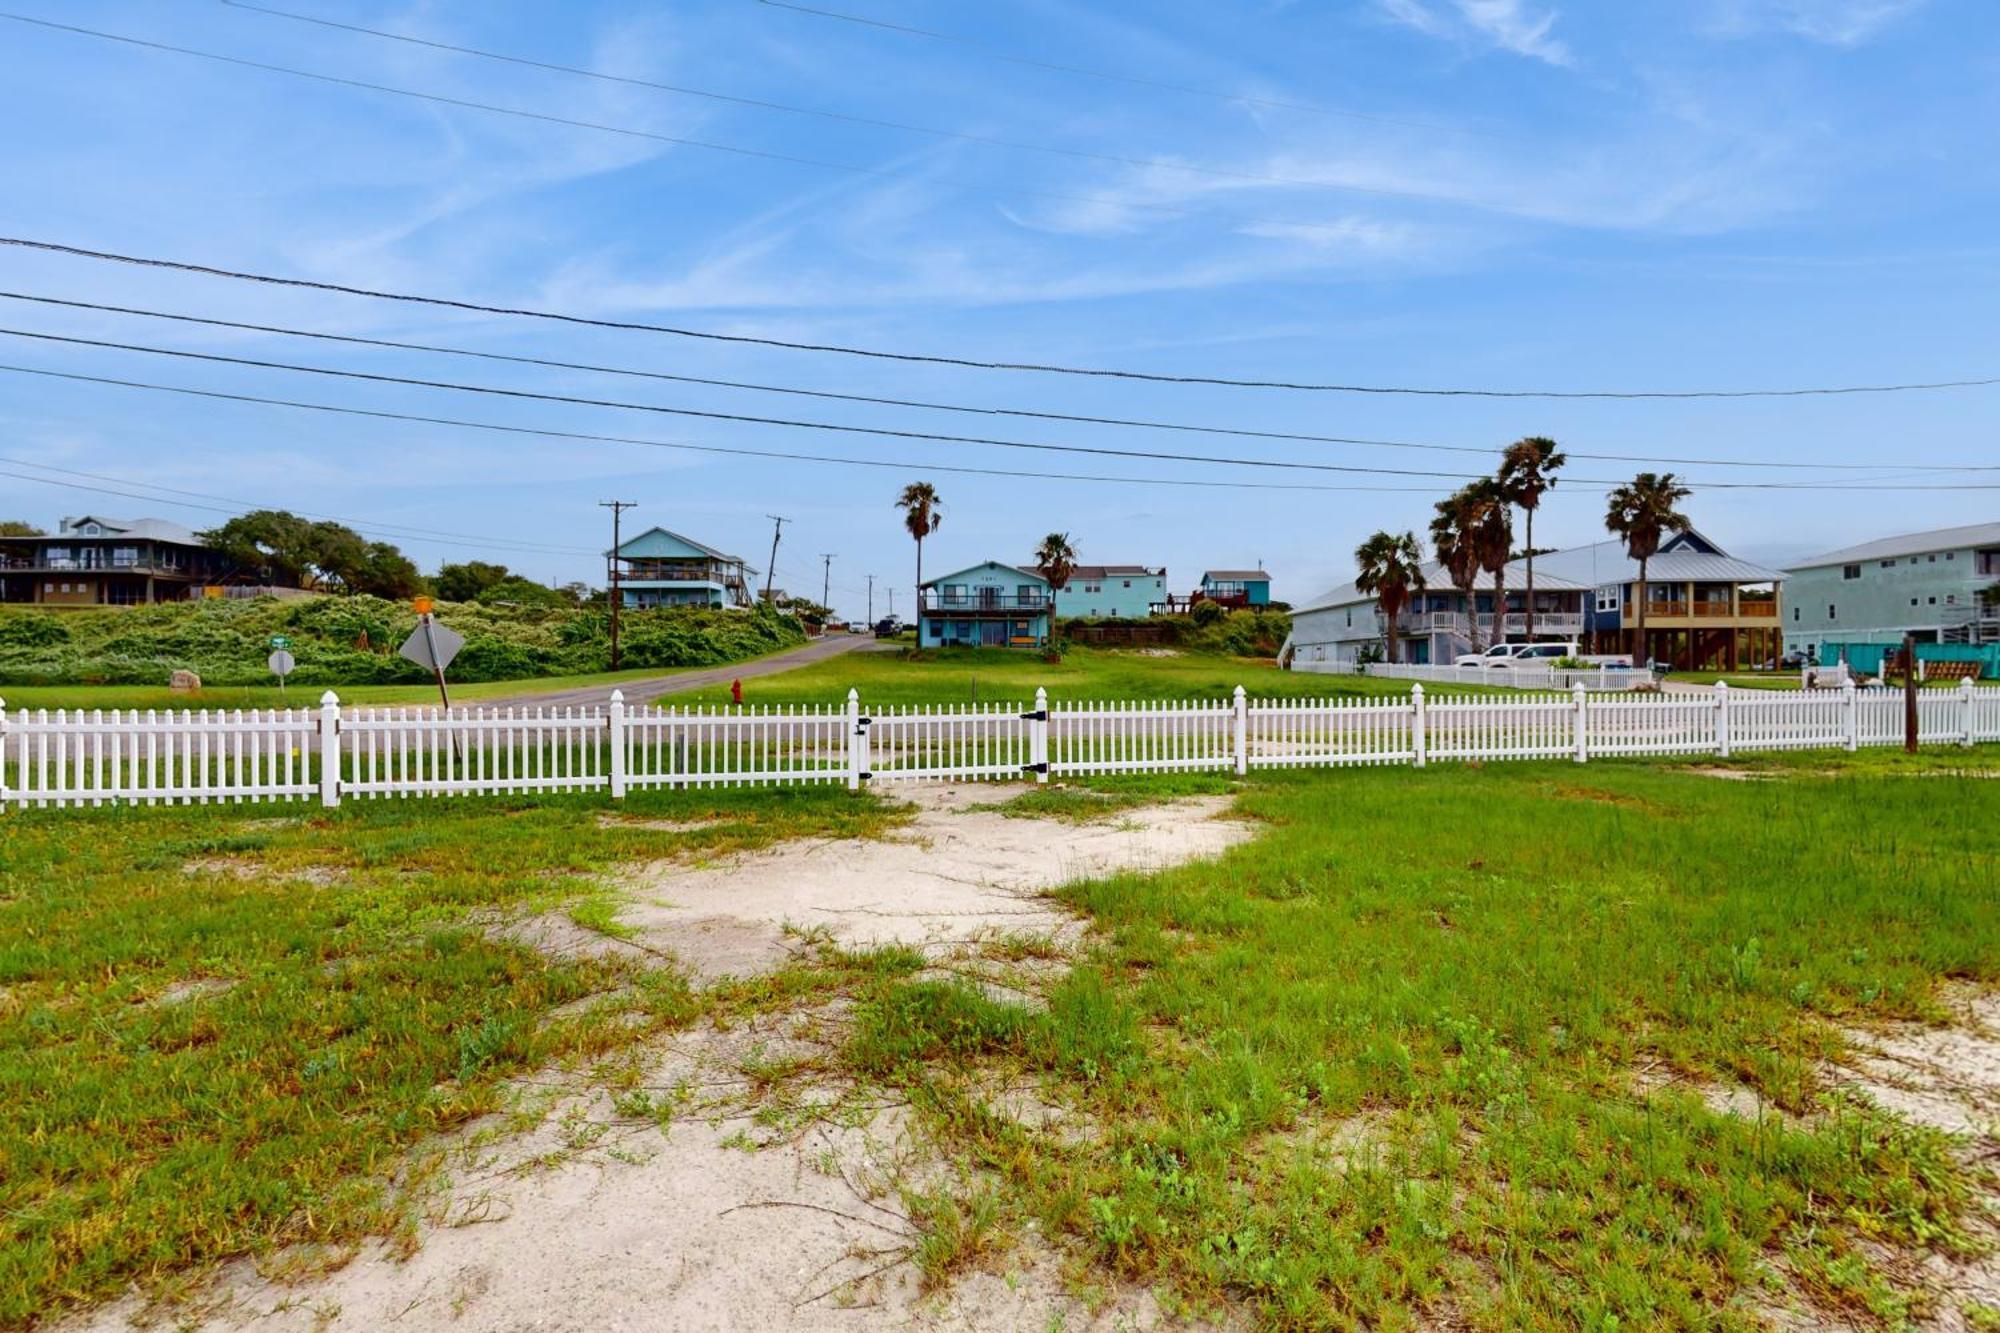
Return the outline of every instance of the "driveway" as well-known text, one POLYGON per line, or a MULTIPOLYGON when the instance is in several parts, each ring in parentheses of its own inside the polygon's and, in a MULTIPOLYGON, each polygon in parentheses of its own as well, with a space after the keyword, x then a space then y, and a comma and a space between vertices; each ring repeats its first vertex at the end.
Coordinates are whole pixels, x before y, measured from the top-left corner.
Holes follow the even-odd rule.
POLYGON ((468 706, 489 707, 514 705, 557 707, 608 703, 613 689, 622 689, 627 704, 647 703, 669 694, 784 672, 851 651, 878 648, 876 641, 867 635, 835 634, 808 642, 800 647, 757 660, 713 667, 675 670, 623 682, 476 700, 468 706))

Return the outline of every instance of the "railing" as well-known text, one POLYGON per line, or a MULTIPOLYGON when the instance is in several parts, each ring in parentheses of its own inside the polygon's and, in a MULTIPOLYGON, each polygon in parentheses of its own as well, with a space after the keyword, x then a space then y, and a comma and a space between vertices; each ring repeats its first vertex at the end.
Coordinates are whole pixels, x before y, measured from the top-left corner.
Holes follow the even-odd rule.
MULTIPOLYGON (((1402 612, 1397 619, 1398 630, 1405 633, 1423 633, 1435 630, 1465 634, 1474 618, 1457 611, 1402 612)), ((1537 634, 1579 633, 1583 629, 1585 620, 1583 614, 1572 612, 1538 612, 1534 619, 1537 634)), ((1506 633, 1526 633, 1527 618, 1525 612, 1511 611, 1506 614, 1505 629, 1506 633)), ((1481 612, 1476 615, 1477 626, 1484 632, 1491 633, 1494 617, 1490 612, 1481 612)), ((1379 627, 1387 621, 1378 611, 1375 618, 1379 627)))
POLYGON ((1768 619, 1777 617, 1779 610, 1777 601, 1766 599, 1738 600, 1736 614, 1739 618, 1753 618, 1768 619))
POLYGON ((1648 602, 1645 606, 1646 617, 1650 620, 1665 618, 1681 618, 1689 615, 1689 603, 1682 601, 1648 602))
MULTIPOLYGON (((1872 687, 1792 692, 1731 690, 1650 696, 1593 694, 1579 683, 1562 693, 1428 699, 1420 682, 1403 698, 1250 700, 1240 686, 1228 700, 1050 703, 1040 690, 1031 708, 1008 704, 907 706, 864 711, 854 690, 840 707, 627 707, 616 692, 607 708, 344 709, 329 691, 318 709, 176 712, 0 712, 0 808, 289 800, 389 799, 520 792, 587 792, 621 799, 634 787, 697 787, 1012 778, 1060 775, 1386 764, 1684 754, 1887 745, 1904 739, 1901 693, 1872 687)), ((2000 690, 1966 683, 1918 696, 1920 742, 1959 745, 2000 741, 2000 690)))
POLYGON ((990 596, 969 595, 961 598, 952 598, 926 593, 920 601, 921 611, 943 614, 986 612, 1019 612, 1038 613, 1051 606, 1051 599, 1044 596, 996 593, 990 596))

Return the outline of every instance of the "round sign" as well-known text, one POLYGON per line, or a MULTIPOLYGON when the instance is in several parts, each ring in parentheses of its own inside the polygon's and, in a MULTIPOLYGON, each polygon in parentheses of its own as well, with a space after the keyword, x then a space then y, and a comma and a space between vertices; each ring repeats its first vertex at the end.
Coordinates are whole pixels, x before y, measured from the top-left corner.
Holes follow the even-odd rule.
POLYGON ((283 677, 291 673, 295 667, 295 661, 293 655, 288 651, 280 649, 270 654, 267 664, 271 672, 279 677, 283 677))

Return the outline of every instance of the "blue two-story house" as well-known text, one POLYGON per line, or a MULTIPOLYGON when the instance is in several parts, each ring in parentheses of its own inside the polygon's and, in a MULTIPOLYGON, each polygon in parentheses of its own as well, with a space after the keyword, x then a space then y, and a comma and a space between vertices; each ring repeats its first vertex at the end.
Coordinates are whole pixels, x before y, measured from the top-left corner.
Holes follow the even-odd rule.
POLYGON ((1169 598, 1166 589, 1167 572, 1165 568, 1139 565, 1076 565, 1065 586, 1055 592, 1056 613, 1063 618, 1117 618, 1140 619, 1155 614, 1169 598))
POLYGON ((729 555, 659 526, 623 542, 610 556, 616 566, 622 605, 628 608, 688 607, 718 609, 747 609, 753 604, 748 579, 753 572, 741 557, 729 555))
POLYGON ((1048 580, 1036 571, 990 560, 925 582, 920 588, 919 645, 923 647, 968 646, 1038 648, 1049 642, 1052 601, 1048 580))

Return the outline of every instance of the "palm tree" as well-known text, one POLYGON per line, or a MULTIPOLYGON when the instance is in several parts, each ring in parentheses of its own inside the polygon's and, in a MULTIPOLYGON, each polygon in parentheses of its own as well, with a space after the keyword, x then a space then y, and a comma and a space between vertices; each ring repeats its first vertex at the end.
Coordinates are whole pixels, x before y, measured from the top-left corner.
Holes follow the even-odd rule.
POLYGON ((1535 607, 1533 519, 1543 494, 1555 485, 1554 473, 1566 465, 1566 457, 1551 438, 1535 436, 1520 439, 1504 451, 1496 479, 1504 499, 1524 510, 1526 525, 1526 605, 1525 638, 1532 643, 1535 638, 1535 607))
POLYGON ((1692 493, 1670 473, 1641 472, 1630 482, 1615 488, 1608 497, 1606 529, 1623 540, 1628 555, 1639 563, 1638 581, 1634 588, 1635 612, 1635 635, 1633 655, 1635 662, 1647 660, 1646 636, 1647 568, 1649 559, 1658 551, 1665 532, 1684 533, 1691 527, 1691 521, 1675 507, 1692 493))
POLYGON ((916 541, 916 602, 918 625, 918 646, 922 646, 923 597, 922 546, 925 539, 936 531, 942 522, 942 504, 934 486, 927 482, 912 482, 904 488, 895 503, 904 513, 904 527, 916 541))
POLYGON ((1400 661, 1397 618, 1407 606, 1412 592, 1425 588, 1421 550, 1414 533, 1394 534, 1379 530, 1357 548, 1355 557, 1358 568, 1355 585, 1359 591, 1374 596, 1385 621, 1389 662, 1400 661))
POLYGON ((1035 553, 1036 570, 1050 583, 1051 601, 1049 611, 1050 641, 1053 646, 1056 625, 1054 598, 1069 582, 1075 567, 1076 553, 1068 534, 1051 532, 1043 539, 1035 553))
POLYGON ((1505 572, 1512 555, 1511 511, 1498 482, 1490 478, 1482 478, 1468 484, 1462 493, 1466 496, 1465 531, 1477 567, 1492 576, 1494 615, 1492 644, 1497 645, 1506 642, 1506 605, 1505 572))
MULTIPOLYGON (((1435 514, 1429 529, 1435 555, 1464 599, 1468 611, 1474 611, 1473 590, 1479 567, 1470 531, 1476 520, 1475 507, 1467 487, 1434 504, 1435 514)), ((1474 654, 1482 650, 1476 613, 1469 616, 1468 643, 1474 654)))

